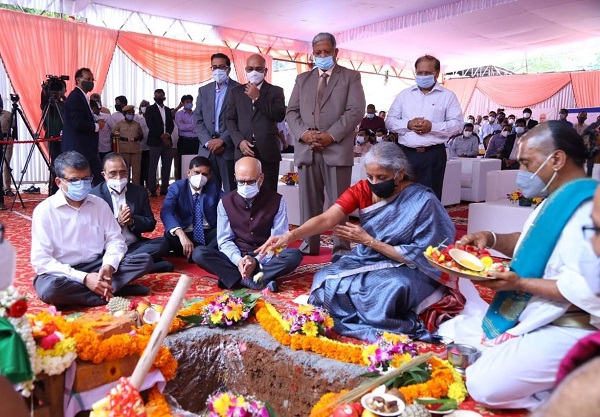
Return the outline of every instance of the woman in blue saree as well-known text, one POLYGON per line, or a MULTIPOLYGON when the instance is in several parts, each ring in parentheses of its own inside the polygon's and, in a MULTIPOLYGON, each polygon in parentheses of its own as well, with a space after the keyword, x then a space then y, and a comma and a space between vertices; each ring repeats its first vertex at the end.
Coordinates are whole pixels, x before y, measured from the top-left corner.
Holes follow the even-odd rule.
POLYGON ((456 288, 456 279, 451 280, 429 265, 423 254, 427 246, 455 240, 455 228, 447 212, 430 189, 411 181, 410 164, 399 147, 394 143, 383 142, 374 146, 363 156, 367 177, 345 191, 335 204, 324 213, 309 220, 300 227, 281 236, 273 236, 259 249, 263 252, 287 246, 289 242, 332 229, 334 234, 356 244, 353 250, 315 274, 309 299, 309 303, 327 308, 334 319, 336 333, 365 340, 374 340, 383 331, 408 334, 418 337, 424 333, 424 326, 418 315, 447 295, 447 287, 456 288), (359 209, 360 224, 338 224, 344 217, 359 209))

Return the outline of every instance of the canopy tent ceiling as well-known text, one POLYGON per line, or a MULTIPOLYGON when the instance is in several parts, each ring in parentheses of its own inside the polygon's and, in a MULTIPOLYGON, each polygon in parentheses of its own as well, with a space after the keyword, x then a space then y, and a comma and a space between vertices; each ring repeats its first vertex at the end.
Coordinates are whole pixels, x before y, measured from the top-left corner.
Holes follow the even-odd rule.
POLYGON ((170 18, 309 42, 316 33, 326 31, 335 34, 340 48, 361 53, 378 55, 412 62, 422 54, 429 53, 439 57, 447 71, 487 64, 500 57, 516 59, 536 49, 600 38, 600 2, 595 0, 411 0, 264 0, 253 2, 242 0, 199 1, 195 0, 127 0, 74 0, 73 5, 75 14, 95 4, 170 18))

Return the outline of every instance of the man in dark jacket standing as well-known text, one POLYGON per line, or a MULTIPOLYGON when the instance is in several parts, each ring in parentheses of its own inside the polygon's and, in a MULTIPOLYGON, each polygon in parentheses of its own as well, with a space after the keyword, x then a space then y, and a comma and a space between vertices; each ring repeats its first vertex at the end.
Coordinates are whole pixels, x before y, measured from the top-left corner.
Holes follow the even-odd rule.
POLYGON ((160 195, 166 195, 169 184, 171 166, 173 158, 172 143, 171 135, 174 128, 174 123, 172 113, 170 108, 164 106, 165 96, 164 90, 160 89, 156 89, 154 93, 154 98, 155 104, 147 107, 145 118, 148 128, 148 136, 147 143, 150 149, 149 162, 148 183, 148 187, 152 196, 156 196, 157 183, 156 180, 156 173, 159 159, 161 159, 161 174, 160 195))

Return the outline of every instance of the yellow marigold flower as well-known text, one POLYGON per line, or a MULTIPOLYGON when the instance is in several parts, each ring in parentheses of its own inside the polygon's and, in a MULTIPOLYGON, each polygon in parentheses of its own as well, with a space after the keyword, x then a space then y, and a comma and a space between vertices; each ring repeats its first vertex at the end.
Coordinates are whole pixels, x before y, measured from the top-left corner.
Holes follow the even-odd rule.
POLYGON ((400 355, 394 355, 391 362, 391 367, 396 368, 398 368, 412 359, 411 355, 407 353, 400 355))
POLYGON ((449 387, 447 396, 452 399, 455 399, 458 403, 462 403, 466 398, 467 394, 467 390, 462 380, 461 383, 452 383, 449 387))
POLYGON ((307 336, 309 336, 313 337, 318 335, 318 329, 317 325, 313 322, 309 321, 302 326, 303 333, 307 336))
POLYGON ((291 328, 291 322, 289 321, 282 320, 282 326, 284 330, 284 331, 289 332, 291 328))
POLYGON ((372 355, 374 355, 378 348, 379 348, 377 344, 372 344, 363 347, 362 352, 363 363, 370 366, 370 362, 369 357, 372 355))
POLYGON ((218 324, 222 321, 222 317, 223 315, 222 311, 218 311, 210 316, 210 319, 213 324, 218 324))
POLYGON ((243 312, 243 308, 242 305, 234 305, 231 310, 226 313, 226 316, 229 320, 238 321, 240 320, 243 312))
POLYGON ((246 403, 245 399, 242 395, 236 397, 236 405, 239 407, 244 407, 246 403))
POLYGON ((217 412, 220 416, 225 416, 230 407, 232 402, 230 397, 227 393, 222 393, 218 398, 217 397, 213 403, 213 407, 216 413, 217 412))
POLYGON ((326 328, 333 328, 334 325, 334 321, 332 317, 331 316, 327 316, 324 321, 323 324, 326 328))
POLYGON ((397 334, 386 332, 384 332, 382 336, 385 340, 392 342, 403 343, 408 343, 409 339, 407 335, 401 334, 397 334))

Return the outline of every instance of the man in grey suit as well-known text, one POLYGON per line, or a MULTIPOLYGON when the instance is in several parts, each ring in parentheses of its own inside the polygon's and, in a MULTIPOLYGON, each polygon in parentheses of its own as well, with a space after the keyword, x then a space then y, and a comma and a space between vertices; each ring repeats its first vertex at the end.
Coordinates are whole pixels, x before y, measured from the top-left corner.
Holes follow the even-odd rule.
POLYGON ((235 146, 226 127, 226 109, 232 89, 240 84, 229 78, 231 67, 231 62, 227 54, 217 53, 211 56, 211 66, 214 82, 208 84, 199 88, 194 115, 196 130, 200 143, 199 155, 208 158, 211 163, 211 169, 212 177, 218 188, 228 192, 236 188, 234 178, 234 154, 235 146))
MULTIPOLYGON (((294 154, 295 163, 298 167, 300 194, 300 212, 302 223, 323 212, 324 189, 327 193, 329 206, 333 204, 350 185, 352 168, 354 161, 353 152, 355 129, 362 119, 366 102, 359 72, 336 65, 336 59, 338 52, 334 36, 328 33, 319 33, 312 41, 315 68, 298 76, 287 109, 286 120, 297 141, 294 154)), ((306 239, 300 248, 303 253, 314 255, 319 253, 320 238, 317 234, 306 239)), ((349 242, 334 237, 333 262, 349 250, 349 242)), ((347 216, 342 223, 348 221, 347 216)))

